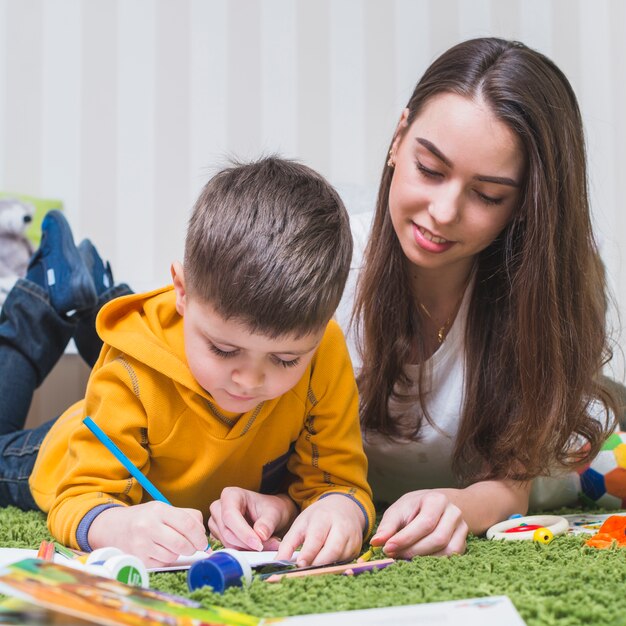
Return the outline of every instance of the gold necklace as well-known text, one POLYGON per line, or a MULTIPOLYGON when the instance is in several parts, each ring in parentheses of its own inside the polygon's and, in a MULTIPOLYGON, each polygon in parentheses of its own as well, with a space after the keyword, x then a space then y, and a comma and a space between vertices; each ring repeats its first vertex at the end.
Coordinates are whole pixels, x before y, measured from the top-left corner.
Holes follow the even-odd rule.
MULTIPOLYGON (((459 308, 465 293, 467 286, 469 283, 469 278, 461 292, 460 296, 454 306, 451 313, 442 326, 437 329, 437 336, 438 344, 442 344, 447 335, 453 320, 459 308)), ((435 324, 435 321, 427 307, 422 302, 418 301, 419 306, 431 321, 435 324)))
MULTIPOLYGON (((451 314, 446 320, 442 326, 437 330, 437 339, 439 344, 442 344, 447 334, 451 320, 452 316, 451 314)), ((434 320, 431 314, 427 308, 422 302, 418 302, 419 306, 424 312, 430 320, 434 322, 434 320)))

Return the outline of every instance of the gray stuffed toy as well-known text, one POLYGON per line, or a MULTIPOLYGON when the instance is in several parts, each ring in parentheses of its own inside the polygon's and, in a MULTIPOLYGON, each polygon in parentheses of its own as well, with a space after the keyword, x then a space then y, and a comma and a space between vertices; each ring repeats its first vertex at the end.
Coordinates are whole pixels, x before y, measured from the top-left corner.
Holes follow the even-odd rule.
POLYGON ((29 260, 33 253, 32 245, 25 235, 25 230, 33 219, 34 209, 32 205, 15 198, 0 198, 0 305, 4 303, 5 298, 19 277, 25 277, 29 260))

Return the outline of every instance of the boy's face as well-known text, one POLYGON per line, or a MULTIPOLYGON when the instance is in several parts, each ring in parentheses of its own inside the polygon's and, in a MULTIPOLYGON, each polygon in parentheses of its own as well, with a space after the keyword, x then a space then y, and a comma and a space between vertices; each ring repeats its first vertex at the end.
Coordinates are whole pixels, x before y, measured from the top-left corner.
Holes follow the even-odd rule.
POLYGON ((241 322, 223 319, 208 303, 189 297, 185 290, 182 266, 176 262, 172 268, 176 297, 176 309, 183 318, 185 350, 190 371, 198 383, 212 396, 219 407, 229 412, 240 413, 250 411, 261 402, 279 397, 291 389, 301 378, 321 340, 325 329, 321 328, 318 332, 296 338, 290 335, 278 338, 272 338, 252 332, 241 322))

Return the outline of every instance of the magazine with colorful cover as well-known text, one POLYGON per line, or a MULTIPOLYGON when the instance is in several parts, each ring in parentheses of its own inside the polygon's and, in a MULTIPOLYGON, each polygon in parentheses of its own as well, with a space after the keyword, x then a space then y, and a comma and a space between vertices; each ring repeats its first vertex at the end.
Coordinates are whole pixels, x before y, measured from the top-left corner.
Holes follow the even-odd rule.
POLYGON ((36 559, 26 559, 0 568, 0 592, 61 614, 69 615, 90 622, 115 626, 161 626, 165 624, 172 626, 261 626, 262 619, 220 607, 204 608, 192 601, 153 590, 136 587, 53 562, 36 559))

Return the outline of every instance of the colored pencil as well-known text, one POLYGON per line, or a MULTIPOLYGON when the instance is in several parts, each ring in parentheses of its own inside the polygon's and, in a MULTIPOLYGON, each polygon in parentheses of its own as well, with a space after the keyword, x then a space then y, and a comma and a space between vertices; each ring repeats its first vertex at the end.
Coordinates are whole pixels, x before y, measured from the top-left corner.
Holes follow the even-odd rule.
POLYGON ((373 550, 374 549, 370 548, 364 554, 359 557, 358 561, 361 562, 366 562, 371 560, 374 554, 373 550))
POLYGON ((47 561, 53 561, 55 551, 54 546, 54 542, 43 540, 40 545, 39 549, 37 553, 37 558, 47 561))
POLYGON ((154 499, 165 503, 171 505, 169 501, 131 461, 120 449, 95 423, 90 417, 86 417, 83 422, 96 437, 116 458, 126 469, 154 499))
POLYGON ((305 568, 292 570, 288 572, 272 574, 264 580, 270 583, 277 582, 285 578, 292 578, 330 574, 357 575, 367 571, 382 569, 394 563, 396 559, 387 558, 361 563, 352 563, 340 565, 324 566, 317 568, 305 568))
POLYGON ((53 543, 55 552, 67 558, 72 560, 78 558, 81 554, 70 549, 56 541, 53 543))

